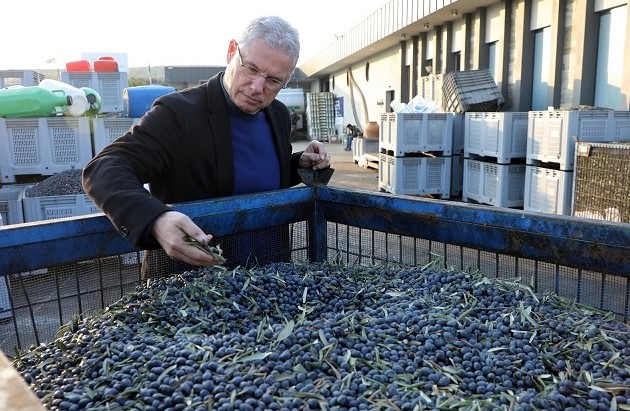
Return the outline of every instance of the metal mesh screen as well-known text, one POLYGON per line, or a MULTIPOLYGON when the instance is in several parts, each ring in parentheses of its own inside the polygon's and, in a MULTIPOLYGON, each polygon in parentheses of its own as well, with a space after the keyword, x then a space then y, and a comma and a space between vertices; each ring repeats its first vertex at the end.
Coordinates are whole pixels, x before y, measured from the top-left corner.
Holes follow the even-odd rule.
MULTIPOLYGON (((106 257, 22 273, 12 273, 0 278, 0 350, 11 356, 16 348, 22 349, 55 339, 58 328, 75 319, 106 308, 126 294, 135 290, 137 285, 154 278, 176 274, 194 268, 171 259, 161 251, 143 251, 106 257)), ((305 222, 298 222, 286 227, 275 227, 215 239, 226 252, 245 242, 255 244, 252 249, 256 254, 242 255, 227 264, 228 268, 240 265, 253 265, 282 260, 308 261, 308 230, 305 222), (282 229, 283 237, 277 238, 278 229, 282 229), (270 234, 274 235, 274 241, 269 242, 270 234)))
POLYGON ((558 295, 595 308, 615 313, 620 319, 627 321, 630 316, 630 279, 623 277, 583 270, 506 255, 416 238, 375 231, 334 223, 328 223, 328 259, 337 259, 347 264, 376 264, 391 262, 414 266, 420 266, 437 262, 445 268, 450 268, 466 271, 479 271, 490 278, 517 279, 522 283, 531 287, 534 292, 552 292, 558 295))
POLYGON ((630 144, 608 144, 578 143, 575 170, 575 185, 573 199, 573 215, 583 217, 622 222, 630 222, 630 182, 628 178, 630 174, 630 144))
MULTIPOLYGON (((14 273, 0 278, 0 349, 10 355, 17 348, 24 349, 32 345, 53 340, 59 327, 80 316, 101 310, 135 289, 138 284, 156 277, 180 273, 188 268, 165 256, 164 252, 146 251, 100 258, 24 273, 14 273), (149 269, 143 269, 144 260, 150 260, 149 269)), ((340 261, 348 265, 375 265, 389 263, 398 263, 414 266, 433 264, 464 271, 479 271, 492 278, 518 279, 536 292, 552 292, 580 303, 613 313, 626 322, 630 316, 630 279, 469 248, 347 225, 328 222, 327 227, 327 259, 340 261)), ((226 252, 244 241, 262 240, 262 247, 258 247, 256 260, 245 255, 241 261, 230 261, 232 267, 241 264, 255 265, 273 261, 288 260, 299 262, 309 260, 309 233, 307 222, 298 222, 288 226, 287 238, 268 242, 270 231, 275 235, 274 228, 215 239, 226 252)))
POLYGON ((133 290, 140 280, 140 270, 141 252, 52 267, 23 273, 15 273, 2 278, 5 285, 5 303, 0 306, 4 318, 0 324, 0 346, 5 353, 12 353, 15 346, 23 348, 54 339, 58 328, 80 315, 87 315, 91 312, 103 309, 129 292, 133 290))

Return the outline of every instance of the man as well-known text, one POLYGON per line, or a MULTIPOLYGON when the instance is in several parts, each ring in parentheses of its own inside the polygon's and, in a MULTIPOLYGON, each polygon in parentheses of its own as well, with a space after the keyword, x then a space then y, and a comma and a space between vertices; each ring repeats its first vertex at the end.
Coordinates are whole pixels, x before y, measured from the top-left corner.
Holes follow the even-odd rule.
POLYGON ((147 249, 161 248, 172 258, 196 266, 203 266, 221 263, 218 259, 183 241, 182 229, 200 243, 208 244, 213 235, 204 233, 188 216, 170 209, 167 204, 288 188, 301 182, 297 172, 299 167, 327 168, 331 159, 322 143, 314 140, 303 152, 291 153, 289 112, 284 104, 274 98, 288 82, 296 66, 299 55, 299 37, 297 31, 282 18, 272 16, 253 19, 239 38, 228 43, 226 69, 202 85, 160 97, 134 127, 104 149, 83 169, 83 186, 85 191, 112 222, 120 234, 139 247, 147 249), (149 183, 150 193, 142 186, 149 183))
POLYGON ((352 142, 354 137, 358 136, 358 128, 352 124, 348 123, 346 127, 346 137, 344 151, 348 151, 352 150, 352 142))

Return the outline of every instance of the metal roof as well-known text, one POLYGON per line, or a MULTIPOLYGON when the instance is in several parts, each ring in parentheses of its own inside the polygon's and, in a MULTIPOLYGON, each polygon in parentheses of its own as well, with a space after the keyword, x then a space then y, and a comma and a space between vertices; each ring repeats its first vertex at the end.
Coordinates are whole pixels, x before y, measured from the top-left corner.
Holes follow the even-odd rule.
POLYGON ((299 70, 307 77, 316 77, 333 73, 378 53, 396 46, 403 40, 416 36, 456 19, 465 14, 496 3, 500 3, 500 0, 473 0, 445 1, 391 0, 338 38, 327 47, 300 66, 299 70))

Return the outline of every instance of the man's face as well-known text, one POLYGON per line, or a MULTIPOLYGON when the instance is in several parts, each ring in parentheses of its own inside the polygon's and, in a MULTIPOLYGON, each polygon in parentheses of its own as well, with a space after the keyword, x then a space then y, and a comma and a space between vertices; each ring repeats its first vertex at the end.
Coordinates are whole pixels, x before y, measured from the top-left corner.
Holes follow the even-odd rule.
POLYGON ((232 101, 244 112, 254 114, 270 104, 289 79, 294 68, 292 59, 288 54, 271 49, 263 40, 258 40, 246 48, 242 48, 233 40, 229 45, 225 78, 225 87, 232 101))

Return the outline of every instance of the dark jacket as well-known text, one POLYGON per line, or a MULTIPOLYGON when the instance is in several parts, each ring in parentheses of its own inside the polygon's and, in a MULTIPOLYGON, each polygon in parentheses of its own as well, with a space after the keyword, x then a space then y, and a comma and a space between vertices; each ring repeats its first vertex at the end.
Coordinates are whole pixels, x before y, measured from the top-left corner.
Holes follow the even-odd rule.
MULTIPOLYGON (((96 155, 83 171, 83 186, 85 191, 112 222, 120 234, 136 245, 143 248, 156 248, 160 246, 150 234, 153 221, 170 208, 164 205, 232 195, 234 188, 234 176, 232 142, 227 102, 220 83, 222 72, 209 80, 207 84, 162 96, 155 101, 151 110, 131 129, 96 155), (150 185, 151 194, 142 187, 146 182, 150 185)), ((279 157, 282 189, 301 183, 297 170, 301 152, 293 153, 290 141, 290 115, 285 105, 276 100, 265 111, 271 124, 276 152, 279 157)))

